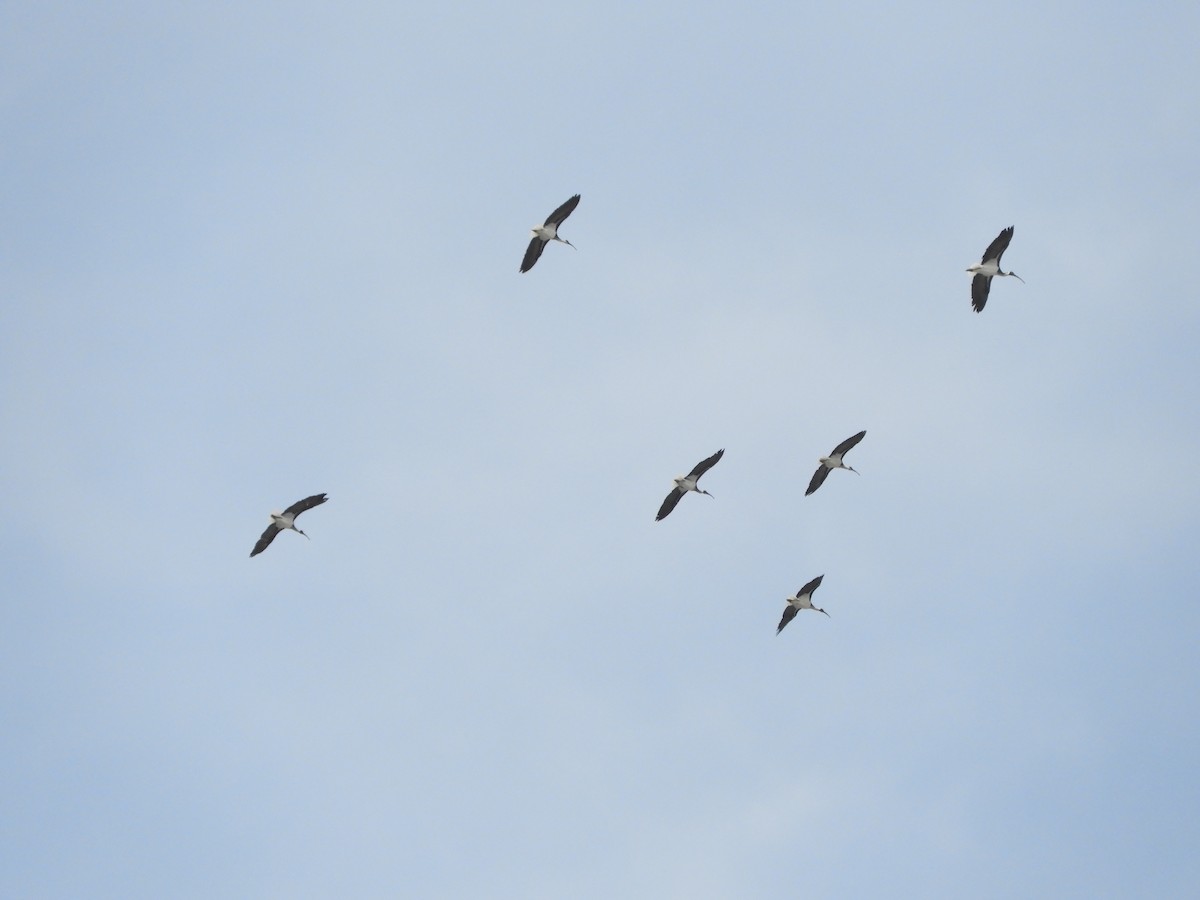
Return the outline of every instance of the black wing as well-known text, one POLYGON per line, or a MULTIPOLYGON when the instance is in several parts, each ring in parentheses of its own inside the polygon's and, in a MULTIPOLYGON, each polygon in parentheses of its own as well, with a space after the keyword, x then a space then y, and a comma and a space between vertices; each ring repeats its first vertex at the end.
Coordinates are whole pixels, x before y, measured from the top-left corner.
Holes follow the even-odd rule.
POLYGON ((783 629, 798 613, 798 608, 789 604, 785 608, 776 632, 779 634, 783 629))
POLYGON ((973 278, 971 287, 972 307, 977 313, 981 312, 987 301, 992 277, 981 275, 977 275, 973 278))
POLYGON ((819 586, 823 579, 823 574, 815 578, 806 584, 798 591, 796 596, 800 597, 806 594, 812 594, 819 586))
POLYGON ((531 239, 520 268, 521 273, 527 272, 532 268, 539 258, 546 243, 542 238, 536 236, 531 239))
POLYGON ((580 195, 576 194, 560 206, 546 219, 544 224, 548 225, 553 224, 557 227, 574 211, 580 201, 580 195))
POLYGON ((273 522, 267 527, 254 547, 250 555, 251 558, 263 552, 271 543, 280 530, 273 522))
POLYGON ((817 490, 822 484, 831 470, 822 463, 813 475, 805 495, 808 496, 817 490))
POLYGON ((660 521, 672 512, 686 491, 675 488, 665 498, 656 516, 656 521, 660 521))
POLYGON ((697 479, 717 463, 723 457, 724 449, 721 449, 711 456, 696 465, 689 474, 689 476, 697 479))
POLYGON ((864 438, 866 431, 864 430, 845 440, 835 447, 831 455, 843 455, 859 443, 864 438))
POLYGON ((991 243, 982 256, 981 263, 985 263, 991 260, 995 260, 998 264, 1001 257, 1007 248, 1013 236, 1014 231, 1014 227, 1010 226, 1002 231, 991 243))
POLYGON ((328 499, 326 494, 322 493, 308 497, 293 504, 285 510, 285 514, 291 514, 294 518, 300 514, 314 507, 325 503, 328 499))

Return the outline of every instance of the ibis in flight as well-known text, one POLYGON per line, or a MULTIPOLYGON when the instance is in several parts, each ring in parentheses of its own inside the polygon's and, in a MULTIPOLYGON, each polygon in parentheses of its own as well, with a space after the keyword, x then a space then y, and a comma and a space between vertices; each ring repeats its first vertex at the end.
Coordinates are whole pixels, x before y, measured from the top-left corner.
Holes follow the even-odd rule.
POLYGON ((854 469, 843 462, 843 456, 863 439, 866 433, 865 429, 845 440, 835 447, 830 455, 819 459, 820 465, 814 474, 806 491, 806 497, 816 491, 823 483, 832 469, 842 468, 859 474, 854 469))
POLYGON ((271 513, 271 523, 262 534, 250 555, 252 557, 264 551, 281 531, 290 529, 308 537, 304 532, 295 527, 295 519, 302 513, 327 501, 327 495, 323 493, 308 497, 293 504, 281 513, 271 513))
POLYGON ((547 244, 552 241, 557 241, 575 247, 571 242, 558 236, 558 229, 566 218, 574 211, 580 200, 580 195, 576 194, 556 209, 545 221, 543 225, 535 226, 531 231, 532 236, 520 268, 521 273, 527 272, 535 265, 547 244))
POLYGON ((683 496, 690 491, 712 496, 709 492, 699 488, 697 483, 700 477, 717 463, 723 457, 724 449, 721 449, 711 456, 697 464, 687 475, 673 478, 674 487, 664 500, 656 516, 656 521, 660 521, 672 512, 683 496))
POLYGON ((1024 283, 1020 276, 1013 272, 1005 272, 1000 269, 1000 259, 1012 240, 1014 229, 1011 225, 1000 233, 987 248, 982 257, 981 262, 966 269, 966 271, 974 275, 971 287, 972 307, 977 313, 982 311, 988 299, 992 278, 998 276, 1005 277, 1009 276, 1016 277, 1024 283))
POLYGON ((794 596, 787 598, 787 603, 776 632, 777 636, 783 629, 798 613, 802 609, 811 609, 829 615, 825 610, 815 607, 812 602, 812 595, 820 585, 823 579, 823 574, 813 579, 798 590, 794 596))

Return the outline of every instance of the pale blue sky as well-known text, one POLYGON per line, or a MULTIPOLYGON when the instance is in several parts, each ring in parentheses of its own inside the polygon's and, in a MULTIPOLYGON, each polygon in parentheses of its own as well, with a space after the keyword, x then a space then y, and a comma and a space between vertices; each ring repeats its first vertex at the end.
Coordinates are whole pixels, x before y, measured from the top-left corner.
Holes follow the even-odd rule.
POLYGON ((1199 571, 1200 309, 1191 269, 1200 196, 1200 10, 1193 4, 828 5, 620 4, 83 4, 0 4, 0 462, 5 500, 0 522, 0 896, 19 898, 728 898, 1195 897, 1200 891, 1199 571), (970 311, 968 267, 1008 224, 1017 229, 1004 263, 1027 281, 999 280, 982 315, 970 311), (534 271, 517 274, 530 227, 576 191, 582 203, 534 271), (260 557, 247 558, 271 511, 322 490, 331 497, 260 557), (672 478, 722 446, 726 457, 664 523, 652 520, 672 478), (864 427, 853 465, 804 498, 817 457, 864 427), (819 606, 774 635, 785 597, 822 572, 819 606))

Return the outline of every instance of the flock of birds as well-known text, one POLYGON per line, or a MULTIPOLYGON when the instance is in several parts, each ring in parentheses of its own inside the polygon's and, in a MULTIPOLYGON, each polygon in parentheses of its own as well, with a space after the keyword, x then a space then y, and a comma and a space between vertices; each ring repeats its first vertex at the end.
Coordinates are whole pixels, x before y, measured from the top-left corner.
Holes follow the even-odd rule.
MULTIPOLYGON (((965 269, 973 275, 971 286, 971 304, 975 312, 981 312, 986 304, 993 278, 1011 276, 1023 281, 1015 272, 1001 270, 1000 262, 1013 237, 1015 229, 1011 226, 1002 230, 986 249, 980 262, 965 269)), ((524 274, 532 269, 549 243, 558 242, 575 248, 570 241, 559 236, 558 230, 579 204, 581 195, 575 194, 551 213, 542 224, 531 228, 531 239, 524 255, 519 271, 524 274)), ((310 496, 287 507, 282 513, 271 512, 269 524, 249 555, 253 557, 263 552, 281 531, 292 530, 308 538, 294 523, 301 513, 327 502, 328 496, 322 493, 310 496)), ((721 449, 697 464, 685 475, 674 477, 672 489, 663 500, 654 521, 665 519, 689 491, 712 497, 708 491, 699 487, 699 479, 720 461, 725 451, 721 449)), ((844 462, 844 456, 866 436, 863 430, 839 443, 828 456, 821 457, 805 493, 809 496, 822 486, 831 471, 839 468, 860 474, 844 462)), ((803 608, 829 615, 826 611, 813 605, 812 597, 825 576, 819 574, 788 598, 775 634, 779 633, 803 608)))
MULTIPOLYGON (((690 491, 712 497, 708 491, 699 487, 698 480, 721 459, 724 453, 722 449, 694 466, 688 474, 674 478, 674 486, 664 500, 656 516, 656 521, 661 521, 673 511, 681 499, 690 491)), ((844 462, 843 456, 866 436, 865 429, 843 441, 827 456, 820 458, 818 467, 811 479, 805 495, 810 495, 822 485, 830 472, 839 468, 858 473, 844 462)), ((815 607, 812 603, 812 595, 825 577, 821 574, 806 584, 786 600, 787 605, 777 629, 776 635, 790 622, 801 609, 811 609, 829 615, 825 610, 815 607)))

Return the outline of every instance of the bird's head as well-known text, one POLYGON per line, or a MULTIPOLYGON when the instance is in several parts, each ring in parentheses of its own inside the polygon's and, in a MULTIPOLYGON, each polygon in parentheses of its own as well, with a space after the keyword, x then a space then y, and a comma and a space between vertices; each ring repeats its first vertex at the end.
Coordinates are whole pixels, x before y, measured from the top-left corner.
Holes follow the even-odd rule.
POLYGON ((1023 285, 1025 283, 1021 277, 1014 272, 1009 271, 1008 275, 1018 278, 1018 280, 1022 281, 1023 285))

